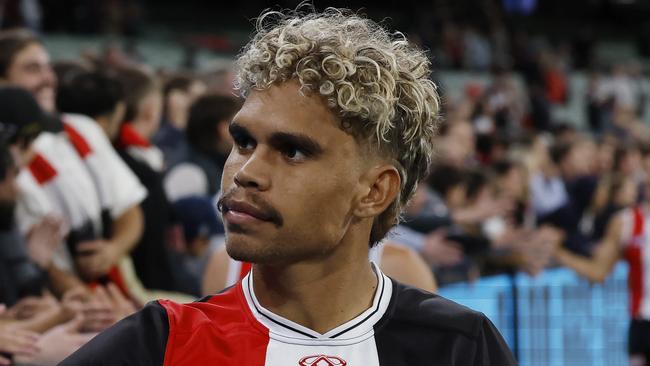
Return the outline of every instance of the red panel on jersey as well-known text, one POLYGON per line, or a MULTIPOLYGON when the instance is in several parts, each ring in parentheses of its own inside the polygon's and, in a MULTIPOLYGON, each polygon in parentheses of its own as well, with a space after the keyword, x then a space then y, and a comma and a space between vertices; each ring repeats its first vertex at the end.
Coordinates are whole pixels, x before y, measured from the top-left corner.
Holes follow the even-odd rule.
POLYGON ((240 262, 241 266, 240 267, 240 271, 238 279, 240 280, 244 278, 250 271, 252 267, 252 264, 248 262, 240 262))
POLYGON ((73 146, 79 155, 82 159, 86 158, 92 151, 90 146, 84 137, 75 130, 70 124, 64 123, 64 128, 73 146))
POLYGON ((124 123, 120 131, 118 142, 118 147, 128 147, 132 146, 143 147, 149 147, 151 146, 150 142, 140 135, 129 123, 124 123))
POLYGON ((32 175, 38 183, 39 185, 43 185, 55 178, 57 174, 57 172, 53 166, 40 154, 36 154, 29 164, 29 169, 32 175))
POLYGON ((160 304, 166 309, 169 322, 169 335, 165 352, 164 366, 211 364, 209 365, 264 365, 266 357, 266 352, 269 341, 268 330, 255 320, 248 307, 240 283, 224 292, 214 296, 206 302, 198 302, 187 304, 178 304, 168 300, 159 300, 160 304))
POLYGON ((639 241, 643 240, 644 226, 644 216, 641 208, 636 208, 633 212, 634 216, 633 221, 633 231, 632 242, 626 248, 624 255, 629 264, 628 285, 630 292, 630 309, 633 319, 639 315, 644 286, 643 279, 643 254, 642 250, 643 244, 639 241))

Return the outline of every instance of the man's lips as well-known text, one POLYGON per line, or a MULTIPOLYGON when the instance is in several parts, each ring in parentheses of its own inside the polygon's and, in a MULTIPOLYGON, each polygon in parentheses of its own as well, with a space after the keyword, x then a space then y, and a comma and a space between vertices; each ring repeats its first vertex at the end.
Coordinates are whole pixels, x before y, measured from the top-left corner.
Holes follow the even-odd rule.
POLYGON ((271 216, 262 210, 252 205, 242 201, 229 201, 223 203, 224 217, 227 221, 234 223, 245 223, 253 220, 266 221, 271 221, 271 216))

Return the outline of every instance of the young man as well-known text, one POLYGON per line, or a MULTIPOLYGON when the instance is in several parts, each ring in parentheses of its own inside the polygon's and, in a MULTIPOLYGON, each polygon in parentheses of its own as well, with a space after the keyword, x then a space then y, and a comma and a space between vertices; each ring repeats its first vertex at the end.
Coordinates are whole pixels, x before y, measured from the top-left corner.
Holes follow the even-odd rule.
POLYGON ((435 86, 429 79, 429 62, 424 53, 411 45, 401 36, 393 36, 370 20, 332 10, 318 14, 299 15, 265 14, 258 22, 258 32, 238 60, 238 85, 247 99, 229 126, 235 144, 224 169, 219 205, 225 220, 228 252, 234 259, 254 263, 252 271, 234 287, 197 303, 182 305, 160 300, 98 337, 62 365, 136 364, 141 365, 294 365, 298 366, 349 365, 513 365, 517 364, 497 330, 485 316, 437 296, 394 282, 369 262, 369 247, 376 245, 393 225, 430 163, 439 107, 435 86))
POLYGON ((186 147, 185 138, 185 129, 188 123, 190 106, 205 92, 206 86, 204 82, 190 75, 179 74, 171 76, 164 84, 163 89, 163 114, 162 123, 159 129, 154 136, 153 141, 163 152, 167 166, 170 166, 181 159, 185 152, 186 147))

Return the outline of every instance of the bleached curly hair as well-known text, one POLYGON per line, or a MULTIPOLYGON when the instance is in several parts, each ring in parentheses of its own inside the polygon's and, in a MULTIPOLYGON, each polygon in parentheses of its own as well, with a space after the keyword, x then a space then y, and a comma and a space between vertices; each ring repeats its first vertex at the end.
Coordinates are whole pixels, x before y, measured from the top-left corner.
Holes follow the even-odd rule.
POLYGON ((400 33, 390 33, 375 22, 348 11, 330 8, 320 13, 310 11, 306 13, 299 10, 284 13, 275 11, 266 12, 257 19, 255 35, 235 61, 235 68, 237 73, 236 86, 244 97, 252 90, 262 90, 290 80, 299 80, 302 92, 319 93, 334 113, 341 118, 343 129, 348 131, 369 150, 390 160, 400 173, 401 183, 399 195, 389 208, 374 220, 370 238, 371 247, 381 241, 390 229, 399 222, 401 211, 413 194, 419 181, 427 174, 433 156, 433 141, 439 121, 439 98, 435 84, 430 79, 430 62, 424 51, 414 46, 400 33))

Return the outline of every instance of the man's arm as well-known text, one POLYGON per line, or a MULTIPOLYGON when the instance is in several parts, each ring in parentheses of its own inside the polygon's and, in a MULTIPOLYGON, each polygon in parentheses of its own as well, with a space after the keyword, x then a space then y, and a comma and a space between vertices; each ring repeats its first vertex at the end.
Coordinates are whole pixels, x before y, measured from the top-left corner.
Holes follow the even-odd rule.
POLYGON ((69 290, 84 285, 82 281, 78 277, 73 274, 58 268, 54 265, 50 265, 47 270, 48 277, 49 283, 49 287, 56 296, 60 297, 69 290))
POLYGON ((418 253, 408 247, 388 242, 386 242, 383 249, 380 267, 385 274, 402 283, 434 293, 437 291, 437 284, 432 271, 418 253))
POLYGON ((604 281, 610 273, 620 257, 620 242, 622 227, 622 219, 619 213, 611 219, 608 225, 606 233, 603 239, 596 247, 591 258, 575 254, 563 248, 559 248, 556 253, 556 257, 561 264, 570 268, 577 272, 581 276, 585 277, 591 281, 600 283, 604 281))
POLYGON ((124 255, 128 255, 138 242, 143 232, 144 226, 144 221, 142 211, 139 205, 135 205, 127 210, 114 220, 114 230, 111 242, 115 245, 119 255, 118 258, 120 258, 124 255))
POLYGON ((90 279, 99 277, 108 273, 112 267, 118 264, 122 258, 129 255, 130 251, 134 248, 142 234, 144 226, 142 212, 138 204, 128 209, 114 220, 114 225, 113 236, 108 240, 97 240, 80 243, 77 248, 79 252, 85 254, 77 256, 76 261, 79 272, 85 277, 90 279))

